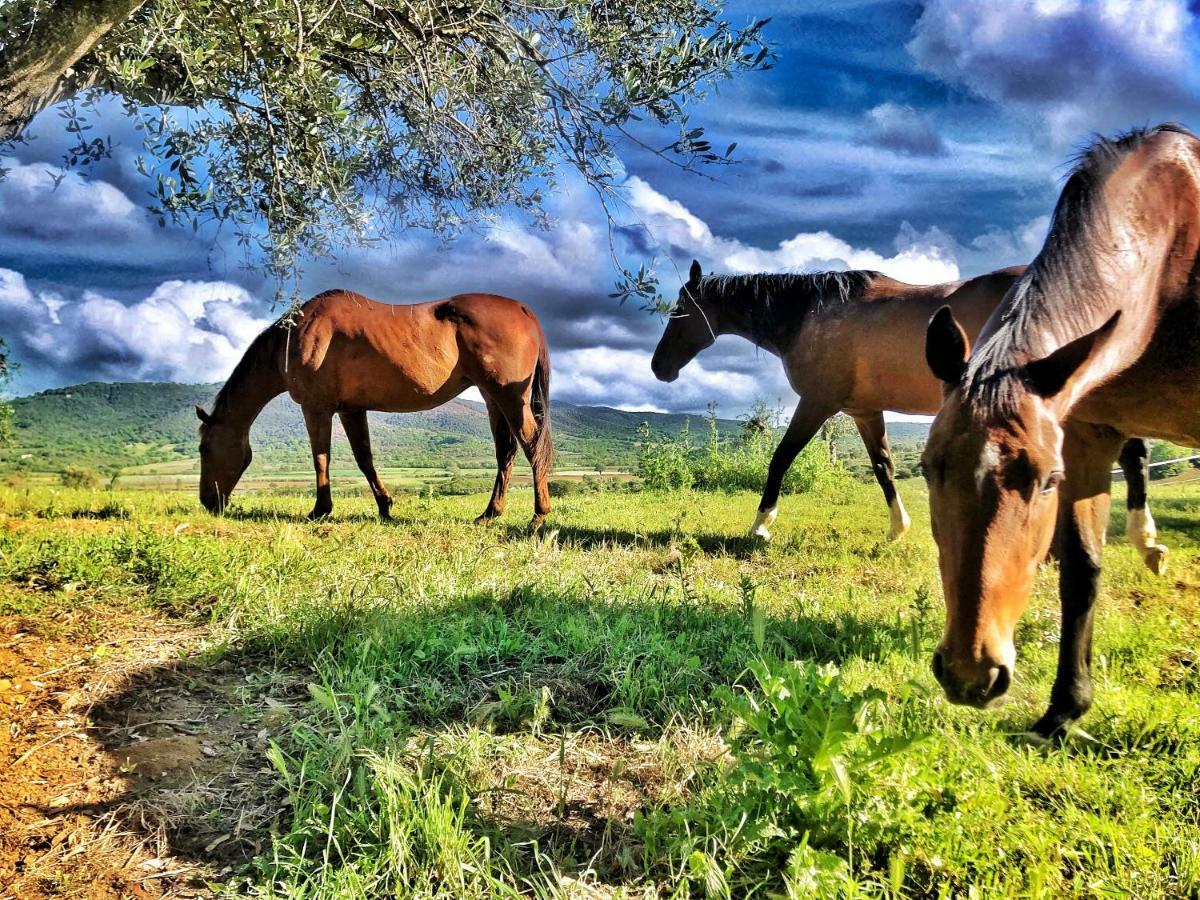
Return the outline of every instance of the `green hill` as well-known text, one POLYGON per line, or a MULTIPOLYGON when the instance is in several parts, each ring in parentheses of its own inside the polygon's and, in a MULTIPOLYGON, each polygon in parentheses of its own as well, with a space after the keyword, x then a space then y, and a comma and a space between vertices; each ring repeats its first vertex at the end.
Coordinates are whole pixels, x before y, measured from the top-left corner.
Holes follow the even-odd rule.
MULTIPOLYGON (((15 442, 0 455, 0 470, 19 468, 37 472, 57 472, 70 465, 82 465, 106 472, 159 464, 180 464, 197 458, 195 404, 209 407, 219 385, 164 383, 92 383, 36 393, 13 401, 15 442)), ((370 413, 372 441, 378 465, 423 468, 491 468, 495 459, 486 409, 478 402, 455 400, 433 411, 403 414, 370 413)), ((633 468, 636 464, 638 428, 645 421, 657 432, 675 434, 688 424, 698 440, 704 435, 702 416, 625 411, 555 402, 552 408, 559 469, 633 468)), ((299 408, 285 394, 268 404, 252 429, 257 471, 306 471, 310 464, 307 436, 299 408)), ((893 422, 889 427, 898 460, 916 456, 928 426, 893 422)), ((855 470, 867 463, 854 429, 838 438, 839 454, 855 470)), ((338 464, 352 466, 350 450, 335 418, 334 458, 338 464)), ((723 419, 718 421, 722 434, 733 435, 741 427, 738 421, 723 419)))
MULTIPOLYGON (((195 404, 209 406, 219 386, 169 383, 90 383, 43 392, 13 400, 15 443, 4 451, 2 464, 6 469, 18 465, 36 471, 58 471, 68 465, 82 465, 107 470, 197 458, 195 404)), ((380 465, 423 467, 492 467, 494 452, 486 409, 475 401, 455 400, 435 410, 405 414, 370 413, 373 448, 380 465)), ((637 427, 647 421, 657 430, 676 433, 690 418, 696 428, 700 417, 624 411, 556 402, 552 409, 560 467, 632 466, 636 459, 637 427)), ((307 437, 299 407, 284 395, 269 403, 251 430, 257 460, 270 468, 309 466, 307 437)), ((349 449, 335 419, 334 457, 349 461, 349 449)), ((722 420, 722 430, 732 432, 739 426, 736 421, 722 420)))

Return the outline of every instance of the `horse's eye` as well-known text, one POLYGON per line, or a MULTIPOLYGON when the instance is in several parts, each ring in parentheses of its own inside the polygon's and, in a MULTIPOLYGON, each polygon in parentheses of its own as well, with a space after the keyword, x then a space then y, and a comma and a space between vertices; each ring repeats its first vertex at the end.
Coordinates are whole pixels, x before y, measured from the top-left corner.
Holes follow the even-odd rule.
POLYGON ((1046 479, 1041 490, 1042 495, 1048 495, 1058 488, 1063 480, 1065 474, 1061 471, 1054 471, 1046 479))

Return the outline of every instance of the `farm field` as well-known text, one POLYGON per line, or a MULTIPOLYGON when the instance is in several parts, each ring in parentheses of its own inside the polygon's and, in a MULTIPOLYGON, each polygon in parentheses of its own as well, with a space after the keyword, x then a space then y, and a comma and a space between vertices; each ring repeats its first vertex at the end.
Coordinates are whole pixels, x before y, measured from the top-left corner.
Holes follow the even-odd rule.
POLYGON ((904 542, 886 543, 886 514, 874 486, 847 481, 831 493, 784 497, 773 543, 764 549, 742 538, 758 501, 753 494, 582 492, 558 499, 547 527, 530 535, 531 493, 517 489, 504 519, 488 528, 471 525, 487 497, 397 497, 393 523, 379 523, 363 490, 339 498, 331 521, 307 523, 310 494, 242 491, 226 518, 205 515, 191 492, 0 488, 0 817, 0 880, 11 896, 548 897, 1200 897, 1200 492, 1195 484, 1151 485, 1151 504, 1172 557, 1167 577, 1152 577, 1123 538, 1122 496, 1116 495, 1097 630, 1095 707, 1065 746, 1034 746, 1021 732, 1042 710, 1053 674, 1058 624, 1055 566, 1045 565, 1018 635, 1019 660, 1010 702, 989 713, 949 706, 928 670, 944 614, 922 485, 909 479, 900 488, 915 525, 904 542))

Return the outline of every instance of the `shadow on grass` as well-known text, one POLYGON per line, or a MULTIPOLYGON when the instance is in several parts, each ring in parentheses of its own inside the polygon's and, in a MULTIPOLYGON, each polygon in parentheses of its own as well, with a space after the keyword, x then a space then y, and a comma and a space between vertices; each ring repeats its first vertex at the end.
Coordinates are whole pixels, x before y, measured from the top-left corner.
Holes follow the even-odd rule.
MULTIPOLYGON (((628 548, 664 548, 680 542, 682 535, 677 531, 668 528, 640 531, 615 528, 598 528, 568 524, 559 524, 551 518, 542 527, 542 533, 558 532, 558 541, 571 544, 585 550, 616 546, 628 548)), ((726 533, 688 531, 687 537, 693 540, 706 555, 726 555, 741 559, 747 558, 765 550, 766 545, 756 538, 726 533)), ((520 540, 529 536, 529 528, 506 523, 503 527, 505 539, 511 541, 520 540)))
MULTIPOLYGON (((622 774, 634 740, 653 739, 670 720, 722 722, 728 694, 742 682, 746 662, 758 655, 751 618, 743 611, 650 594, 637 602, 561 596, 519 586, 504 595, 482 593, 445 604, 406 611, 362 601, 330 608, 316 601, 294 612, 286 625, 194 658, 153 664, 118 682, 91 710, 91 737, 127 776, 127 790, 105 804, 44 809, 46 817, 82 813, 162 844, 158 854, 216 879, 252 861, 259 871, 271 871, 281 840, 297 866, 318 869, 327 841, 304 831, 351 777, 366 779, 357 801, 365 818, 346 820, 344 838, 383 819, 364 752, 400 753, 407 766, 419 757, 408 742, 415 734, 462 735, 470 725, 496 733, 524 734, 539 753, 514 783, 474 797, 462 827, 481 838, 520 876, 537 877, 546 870, 579 875, 591 866, 613 885, 637 880, 640 873, 621 867, 639 851, 632 817, 650 801, 643 786, 622 774), (601 749, 563 750, 581 735, 600 736, 601 749), (282 749, 292 774, 286 777, 269 757, 273 743, 282 749), (568 772, 560 789, 556 765, 568 772)), ((876 658, 902 651, 910 635, 897 625, 800 611, 764 617, 765 655, 839 662, 854 656, 876 658)))

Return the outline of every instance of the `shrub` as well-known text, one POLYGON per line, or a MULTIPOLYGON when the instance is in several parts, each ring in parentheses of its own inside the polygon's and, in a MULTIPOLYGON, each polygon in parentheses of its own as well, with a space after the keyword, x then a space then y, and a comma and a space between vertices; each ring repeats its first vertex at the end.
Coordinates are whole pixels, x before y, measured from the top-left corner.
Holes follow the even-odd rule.
MULTIPOLYGON (((762 489, 779 436, 778 412, 760 403, 744 420, 741 434, 733 438, 722 437, 714 411, 711 407, 706 418, 707 436, 703 446, 696 447, 687 426, 676 437, 653 435, 647 423, 641 426, 642 449, 639 457, 638 474, 647 488, 662 490, 694 489, 705 491, 757 491, 762 489)), ((802 493, 816 489, 846 476, 844 468, 832 459, 826 442, 814 440, 799 454, 785 476, 782 490, 786 493, 802 493)))
POLYGON ((99 485, 101 477, 95 469, 81 466, 67 466, 60 473, 60 481, 63 486, 69 488, 94 489, 99 485))
MULTIPOLYGON (((1196 451, 1164 440, 1155 440, 1151 442, 1150 455, 1150 462, 1154 463, 1191 456, 1196 451)), ((1153 481, 1177 475, 1183 472, 1194 463, 1184 462, 1175 462, 1164 465, 1158 465, 1150 468, 1150 477, 1153 481)))
POLYGON ((559 479, 553 479, 548 482, 548 487, 549 493, 552 498, 560 498, 583 492, 583 485, 579 482, 571 480, 559 479))

